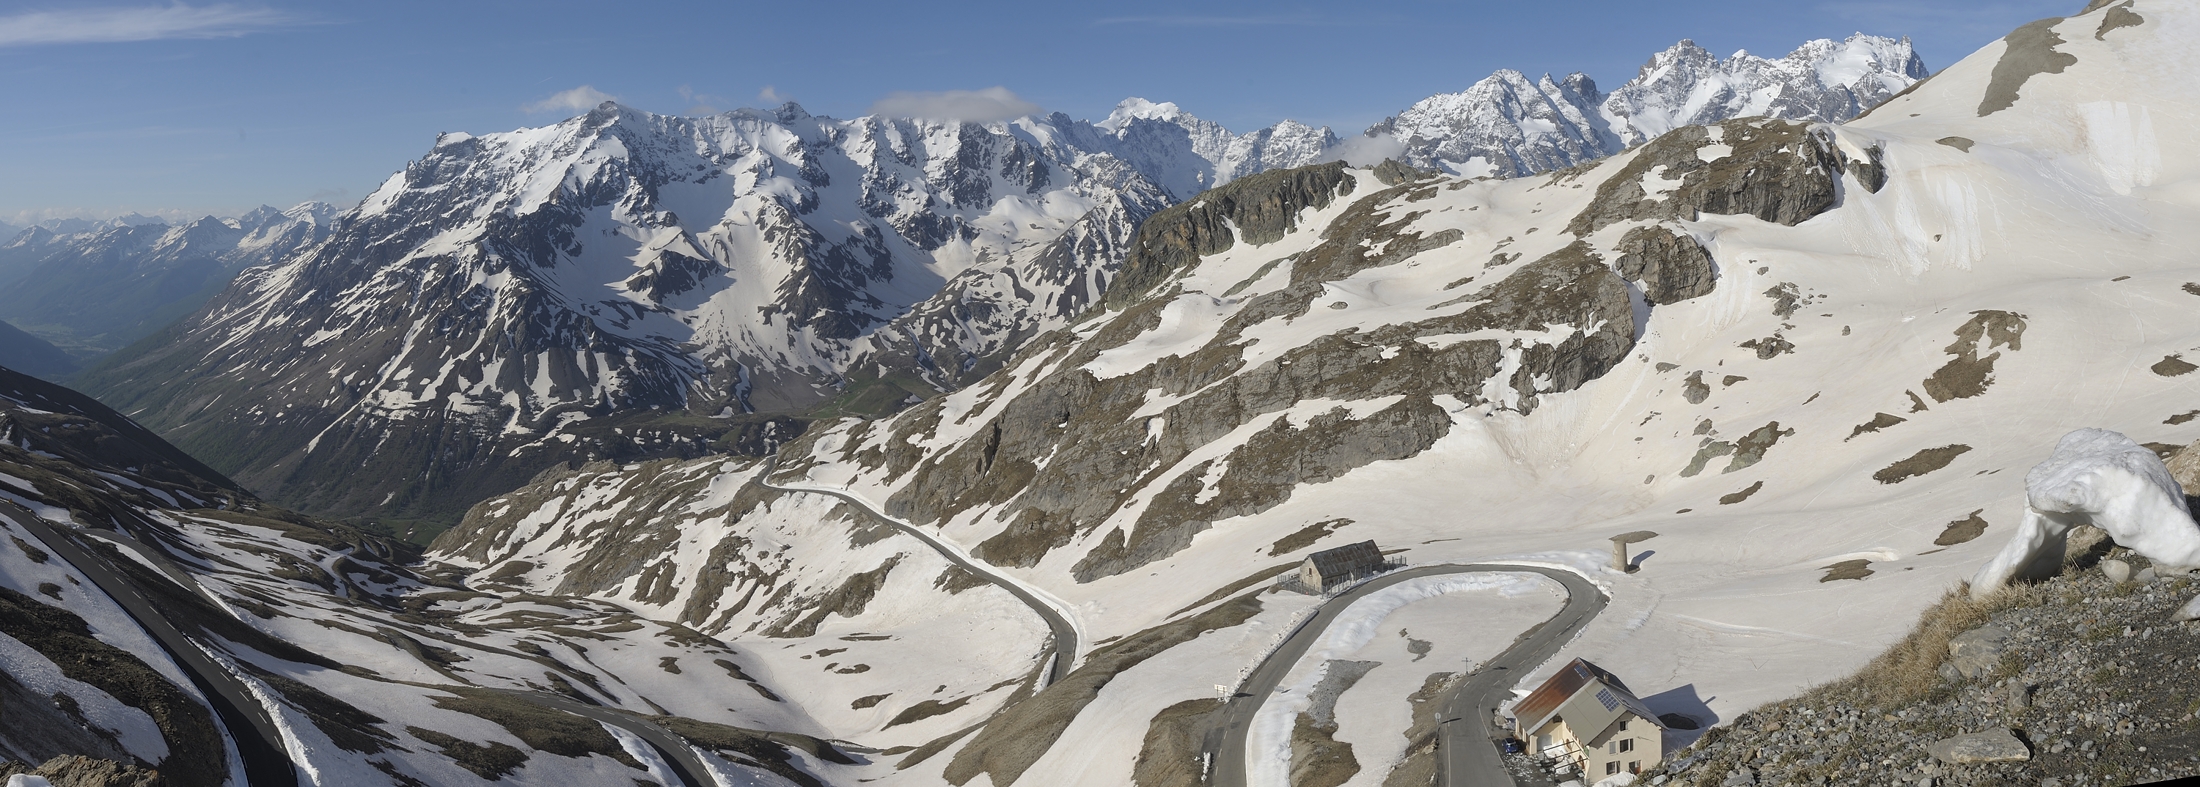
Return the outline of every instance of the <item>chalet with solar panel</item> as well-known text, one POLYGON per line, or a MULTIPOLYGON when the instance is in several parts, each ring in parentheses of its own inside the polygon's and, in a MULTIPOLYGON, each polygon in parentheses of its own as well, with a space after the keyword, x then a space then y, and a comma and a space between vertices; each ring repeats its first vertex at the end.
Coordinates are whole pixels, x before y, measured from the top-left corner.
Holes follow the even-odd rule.
POLYGON ((1588 782, 1624 772, 1637 773, 1658 763, 1662 757, 1664 724, 1613 674, 1583 659, 1574 660, 1513 706, 1512 713, 1516 732, 1533 753, 1574 764, 1588 782))
POLYGON ((1383 555, 1374 541, 1369 540, 1312 553, 1300 565, 1298 579, 1307 589, 1324 592, 1362 577, 1379 573, 1385 568, 1383 555))

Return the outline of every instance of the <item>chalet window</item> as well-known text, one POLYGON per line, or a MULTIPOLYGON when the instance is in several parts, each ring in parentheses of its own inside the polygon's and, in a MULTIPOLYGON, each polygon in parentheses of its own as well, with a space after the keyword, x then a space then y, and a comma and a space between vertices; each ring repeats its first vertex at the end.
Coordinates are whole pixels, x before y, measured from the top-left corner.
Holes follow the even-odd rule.
POLYGON ((1615 761, 1606 763, 1605 771, 1606 775, 1614 775, 1619 773, 1620 763, 1615 761))
POLYGON ((1628 722, 1625 718, 1618 722, 1618 730, 1625 731, 1628 729, 1628 722))
POLYGON ((1634 739, 1624 739, 1618 741, 1616 753, 1622 753, 1634 751, 1634 739))
POLYGON ((1628 764, 1628 771, 1631 773, 1640 773, 1641 769, 1640 761, 1630 761, 1628 764))

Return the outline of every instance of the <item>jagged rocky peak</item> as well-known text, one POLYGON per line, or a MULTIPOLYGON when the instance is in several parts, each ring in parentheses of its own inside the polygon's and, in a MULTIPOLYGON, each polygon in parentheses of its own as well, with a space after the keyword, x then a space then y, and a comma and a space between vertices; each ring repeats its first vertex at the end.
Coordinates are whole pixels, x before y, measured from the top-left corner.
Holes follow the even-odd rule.
POLYGON ((1594 109, 1602 97, 1592 79, 1579 73, 1558 81, 1547 75, 1536 81, 1517 71, 1502 70, 1461 92, 1433 96, 1372 127, 1368 133, 1392 136, 1404 144, 1406 160, 1420 167, 1440 168, 1470 177, 1523 175, 1560 168, 1603 157, 1622 147, 1602 124, 1594 109))
POLYGON ((1472 176, 1518 176, 1564 168, 1620 152, 1672 129, 1742 117, 1838 122, 1852 118, 1929 75, 1908 40, 1856 34, 1843 41, 1815 40, 1776 60, 1741 52, 1723 60, 1686 39, 1653 56, 1632 80, 1606 95, 1586 74, 1532 79, 1516 71, 1500 71, 1461 92, 1430 97, 1370 129, 1367 134, 1391 136, 1402 144, 1409 164, 1472 176))
POLYGON ((1810 40, 1782 58, 1768 59, 1741 51, 1723 60, 1687 39, 1650 58, 1635 78, 1605 99, 1602 108, 1612 129, 1629 147, 1681 126, 1707 124, 1730 118, 1762 116, 1836 123, 1853 118, 1930 74, 1907 38, 1895 39, 1857 33, 1844 40, 1810 40))
MULTIPOLYGON (((441 134, 431 152, 384 182, 309 252, 243 277, 209 309, 181 325, 179 342, 147 351, 88 384, 149 408, 147 418, 211 453, 241 433, 278 434, 281 447, 226 468, 266 490, 315 490, 290 499, 316 511, 358 511, 414 497, 413 472, 397 473, 379 494, 336 482, 333 468, 386 459, 385 436, 411 435, 422 460, 521 481, 550 462, 638 456, 694 456, 783 414, 891 410, 980 376, 1024 338, 1060 326, 1103 293, 1137 224, 1207 179, 1283 157, 1312 158, 1328 133, 1291 125, 1240 136, 1178 112, 1153 108, 1111 130, 1058 115, 985 123, 876 117, 837 121, 788 106, 694 118, 657 115, 610 103, 554 126, 490 135, 441 134), (174 400, 137 371, 156 367, 236 385, 281 387, 281 405, 202 414, 174 400), (641 437, 603 418, 658 419, 650 413, 717 417, 641 437), (206 361, 213 346, 266 346, 243 367, 206 361), (339 385, 289 385, 301 369, 339 385), (444 438, 468 447, 453 453, 431 447, 444 438), (606 433, 586 441, 570 436, 574 429, 606 433)), ((472 501, 430 497, 445 516, 472 501)), ((452 495, 491 489, 453 478, 452 495)))

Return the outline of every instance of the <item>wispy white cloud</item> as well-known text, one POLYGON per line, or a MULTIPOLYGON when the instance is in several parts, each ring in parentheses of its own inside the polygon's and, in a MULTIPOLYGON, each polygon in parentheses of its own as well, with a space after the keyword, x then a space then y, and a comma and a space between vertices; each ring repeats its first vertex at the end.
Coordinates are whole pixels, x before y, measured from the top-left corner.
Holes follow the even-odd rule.
POLYGON ((0 47, 80 43, 126 42, 168 39, 204 39, 233 37, 306 24, 311 21, 302 16, 278 10, 219 4, 195 7, 176 2, 169 5, 38 11, 0 16, 0 47))
POLYGON ((685 112, 691 115, 700 115, 715 114, 724 110, 720 108, 730 104, 730 100, 724 97, 695 91, 688 85, 682 85, 677 88, 677 92, 690 107, 685 112))
POLYGON ((525 112, 536 113, 556 111, 567 112, 579 112, 589 110, 607 101, 615 101, 617 97, 598 90, 589 85, 584 85, 558 92, 542 100, 524 105, 520 108, 525 112))
POLYGON ((758 95, 758 100, 766 106, 773 107, 793 101, 792 97, 782 94, 770 85, 765 85, 758 95))
POLYGON ((1170 27, 1200 27, 1219 28, 1238 27, 1310 26, 1331 24, 1317 16, 1301 14, 1285 15, 1252 15, 1230 16, 1198 15, 1150 15, 1101 18, 1093 21, 1093 25, 1136 25, 1170 27))
POLYGON ((1359 136, 1346 138, 1336 145, 1325 150, 1320 157, 1321 161, 1343 161, 1353 166, 1372 166, 1380 163, 1385 159, 1397 157, 1404 152, 1404 145, 1395 137, 1385 133, 1371 136, 1359 136))
POLYGON ((1004 87, 997 86, 975 91, 911 92, 896 92, 874 103, 870 110, 871 114, 893 117, 909 117, 982 123, 1012 119, 1042 112, 1042 108, 1020 98, 1004 87))

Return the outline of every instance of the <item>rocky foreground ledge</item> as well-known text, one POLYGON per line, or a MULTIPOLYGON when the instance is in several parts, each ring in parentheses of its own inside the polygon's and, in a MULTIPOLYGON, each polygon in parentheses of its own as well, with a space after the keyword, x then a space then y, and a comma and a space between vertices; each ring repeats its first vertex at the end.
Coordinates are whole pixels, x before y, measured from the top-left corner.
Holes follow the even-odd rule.
POLYGON ((2200 774, 2200 622, 2174 622, 2170 616, 2200 589, 2195 577, 2158 575, 2145 558, 2103 544, 2071 563, 2060 576, 2039 584, 2013 587, 1974 602, 1960 589, 1926 612, 1913 634, 1852 677, 1743 714, 1635 782, 1720 787, 1844 784, 2065 786, 2141 784, 2200 774))

